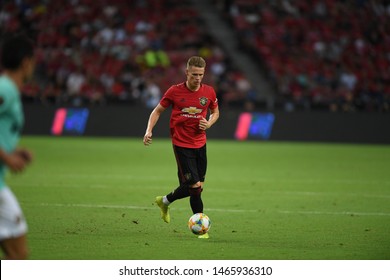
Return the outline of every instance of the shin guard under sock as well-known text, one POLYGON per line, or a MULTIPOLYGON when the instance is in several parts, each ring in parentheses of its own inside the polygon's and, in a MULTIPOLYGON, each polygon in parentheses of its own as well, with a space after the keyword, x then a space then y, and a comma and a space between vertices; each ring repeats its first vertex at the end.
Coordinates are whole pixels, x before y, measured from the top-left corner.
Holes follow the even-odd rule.
POLYGON ((189 188, 190 199, 190 203, 193 213, 203 213, 203 203, 201 197, 201 192, 204 190, 200 187, 196 187, 198 188, 189 188))

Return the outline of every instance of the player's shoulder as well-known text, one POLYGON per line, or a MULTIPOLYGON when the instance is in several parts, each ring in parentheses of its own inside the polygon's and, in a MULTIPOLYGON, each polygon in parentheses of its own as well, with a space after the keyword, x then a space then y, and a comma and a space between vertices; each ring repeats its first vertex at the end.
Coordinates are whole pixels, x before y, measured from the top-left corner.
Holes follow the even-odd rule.
POLYGON ((203 91, 209 94, 215 94, 215 89, 211 86, 207 84, 202 84, 202 87, 203 91))
POLYGON ((17 91, 16 85, 6 76, 5 75, 1 75, 0 78, 0 94, 3 96, 10 96, 17 95, 18 92, 17 91))
POLYGON ((170 89, 175 90, 181 90, 186 89, 185 83, 183 82, 181 83, 172 85, 170 88, 170 89))
POLYGON ((186 88, 184 84, 185 83, 181 83, 179 84, 175 84, 170 86, 167 90, 165 95, 175 95, 182 92, 186 90, 186 88))
POLYGON ((209 90, 214 90, 214 88, 210 85, 202 83, 202 87, 203 85, 204 89, 209 90))
POLYGON ((8 87, 8 83, 6 77, 4 75, 0 75, 0 89, 4 89, 4 88, 8 87))

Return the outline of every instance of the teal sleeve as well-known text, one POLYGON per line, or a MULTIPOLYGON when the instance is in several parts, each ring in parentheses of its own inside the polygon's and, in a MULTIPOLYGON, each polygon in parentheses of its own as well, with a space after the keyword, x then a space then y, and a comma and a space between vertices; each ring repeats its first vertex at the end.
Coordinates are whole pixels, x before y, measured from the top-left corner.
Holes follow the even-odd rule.
POLYGON ((4 92, 0 90, 0 114, 1 114, 7 111, 10 107, 10 106, 14 101, 14 97, 11 95, 4 92))

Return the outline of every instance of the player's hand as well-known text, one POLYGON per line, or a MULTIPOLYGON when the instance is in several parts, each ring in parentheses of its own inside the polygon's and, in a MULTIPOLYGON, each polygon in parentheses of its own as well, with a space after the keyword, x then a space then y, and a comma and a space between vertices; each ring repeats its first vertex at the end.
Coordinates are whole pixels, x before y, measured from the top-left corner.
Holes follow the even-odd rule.
POLYGON ((202 118, 199 122, 199 127, 201 130, 205 130, 211 127, 210 126, 210 125, 208 121, 204 118, 202 118))
POLYGON ((145 146, 148 146, 152 144, 152 134, 151 132, 147 132, 144 137, 143 142, 145 146))
POLYGON ((16 173, 21 172, 23 171, 28 163, 28 161, 17 151, 7 155, 4 159, 4 162, 12 172, 16 173))
POLYGON ((33 158, 33 156, 32 152, 24 148, 20 148, 16 149, 15 153, 22 157, 28 164, 32 162, 33 158))

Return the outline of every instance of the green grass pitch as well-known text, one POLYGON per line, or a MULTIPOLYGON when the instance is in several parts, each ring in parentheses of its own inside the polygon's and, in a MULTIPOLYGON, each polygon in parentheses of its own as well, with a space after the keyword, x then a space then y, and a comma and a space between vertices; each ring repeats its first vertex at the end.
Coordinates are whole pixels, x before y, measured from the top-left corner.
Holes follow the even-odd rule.
POLYGON ((24 174, 7 176, 7 181, 17 196, 28 220, 31 259, 272 259, 390 259, 390 146, 382 145, 315 144, 309 143, 209 141, 208 146, 209 167, 203 197, 206 213, 212 221, 209 240, 199 240, 187 229, 187 222, 191 214, 188 199, 177 201, 171 207, 171 224, 165 224, 160 218, 159 209, 153 204, 155 196, 166 194, 177 186, 176 167, 170 140, 155 138, 152 146, 144 147, 141 139, 24 137, 20 145, 33 149, 36 160, 24 174))

